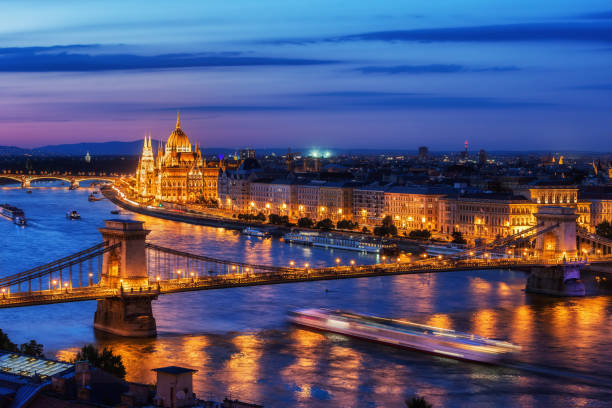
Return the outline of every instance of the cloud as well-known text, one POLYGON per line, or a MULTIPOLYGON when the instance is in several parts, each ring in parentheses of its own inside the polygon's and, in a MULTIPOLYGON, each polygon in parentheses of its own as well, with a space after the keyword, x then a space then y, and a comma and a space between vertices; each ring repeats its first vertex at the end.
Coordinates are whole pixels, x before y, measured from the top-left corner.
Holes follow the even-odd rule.
POLYGON ((597 12, 585 14, 580 15, 579 18, 590 19, 596 19, 594 20, 601 19, 603 20, 612 19, 612 11, 605 11, 603 12, 597 12))
POLYGON ((583 85, 571 87, 568 89, 579 90, 584 90, 605 91, 612 91, 612 84, 586 84, 588 85, 583 85))
POLYGON ((280 39, 266 41, 267 43, 286 44, 306 44, 318 42, 378 41, 393 42, 528 42, 555 41, 570 41, 608 43, 612 42, 612 24, 606 23, 585 23, 572 22, 568 23, 535 23, 476 26, 384 31, 371 32, 324 38, 280 39))
POLYGON ((500 72, 519 71, 520 69, 514 66, 498 66, 479 68, 471 68, 455 64, 429 64, 427 65, 407 65, 385 66, 366 66, 357 68, 354 70, 366 74, 416 74, 439 73, 455 73, 478 72, 500 72))
POLYGON ((287 66, 296 66, 330 64, 338 61, 311 59, 243 56, 238 53, 181 53, 146 56, 133 54, 93 54, 83 53, 77 51, 90 47, 100 47, 95 45, 68 45, 64 46, 12 48, 0 48, 0 72, 71 72, 94 71, 158 69, 205 67, 287 66))

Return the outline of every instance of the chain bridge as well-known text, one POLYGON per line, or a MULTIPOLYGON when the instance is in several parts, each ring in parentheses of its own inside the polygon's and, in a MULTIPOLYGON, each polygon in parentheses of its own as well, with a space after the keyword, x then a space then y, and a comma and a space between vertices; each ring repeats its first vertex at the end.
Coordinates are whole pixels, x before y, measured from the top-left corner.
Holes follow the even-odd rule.
POLYGON ((567 208, 543 207, 538 215, 538 225, 514 235, 449 256, 421 257, 414 259, 393 259, 372 265, 338 265, 333 267, 287 266, 272 266, 223 260, 164 247, 145 241, 148 233, 142 221, 107 220, 104 227, 99 229, 103 239, 99 244, 52 262, 12 275, 0 278, 0 308, 5 308, 91 300, 97 300, 98 304, 94 319, 94 328, 121 336, 145 337, 156 335, 156 326, 151 304, 158 296, 179 292, 310 281, 391 275, 496 269, 519 269, 529 271, 526 289, 530 291, 558 295, 584 295, 584 287, 580 280, 580 269, 586 265, 596 264, 603 265, 612 262, 612 241, 581 230, 576 230, 576 216, 567 208))
POLYGON ((31 182, 39 180, 57 180, 65 182, 69 184, 70 188, 74 189, 79 187, 81 181, 94 181, 113 182, 117 180, 118 176, 98 175, 81 175, 61 174, 31 173, 33 174, 10 173, 0 173, 0 179, 4 179, 13 180, 20 183, 22 188, 31 188, 31 182))

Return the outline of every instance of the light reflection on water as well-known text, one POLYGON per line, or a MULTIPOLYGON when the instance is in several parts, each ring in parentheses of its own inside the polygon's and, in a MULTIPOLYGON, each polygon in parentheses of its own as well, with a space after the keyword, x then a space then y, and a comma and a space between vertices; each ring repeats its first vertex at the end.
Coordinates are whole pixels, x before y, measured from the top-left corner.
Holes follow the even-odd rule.
MULTIPOLYGON (((449 406, 606 406, 611 397, 609 391, 556 378, 542 377, 516 370, 463 363, 292 327, 286 323, 286 311, 303 307, 328 307, 416 321, 512 341, 523 347, 521 361, 568 370, 577 370, 612 377, 612 307, 608 295, 581 299, 558 299, 526 295, 522 290, 526 277, 520 272, 492 271, 400 276, 291 284, 165 295, 153 304, 160 334, 156 339, 124 339, 95 335, 91 326, 96 302, 0 310, 0 327, 19 343, 34 338, 45 344, 47 353, 70 360, 81 345, 90 342, 111 346, 123 356, 130 380, 154 383, 153 368, 175 364, 197 369, 193 384, 198 395, 212 394, 220 398, 228 394, 248 400, 265 402, 266 407, 340 407, 402 406, 403 399, 415 393, 425 395, 436 407, 449 406)), ((97 229, 114 207, 107 201, 88 203, 86 190, 36 189, 29 196, 19 189, 0 189, 0 202, 8 202, 24 208, 31 224, 21 229, 7 222, 0 222, 3 249, 0 253, 1 275, 17 272, 97 243, 100 239, 97 229), (64 214, 74 208, 84 216, 79 222, 67 221, 64 214)), ((331 264, 336 256, 366 262, 376 261, 373 256, 287 245, 278 241, 253 239, 224 230, 135 216, 145 221, 152 242, 215 257, 276 265, 293 261, 315 265, 331 264)))

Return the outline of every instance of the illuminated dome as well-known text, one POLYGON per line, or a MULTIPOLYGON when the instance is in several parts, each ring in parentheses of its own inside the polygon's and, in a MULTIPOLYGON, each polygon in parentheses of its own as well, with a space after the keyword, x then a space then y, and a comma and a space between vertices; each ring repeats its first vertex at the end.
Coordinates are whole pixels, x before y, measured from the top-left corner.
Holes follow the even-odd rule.
POLYGON ((189 140, 187 136, 180 127, 180 119, 177 113, 177 119, 176 128, 170 135, 168 139, 165 147, 167 152, 171 151, 180 152, 191 152, 191 145, 189 140))

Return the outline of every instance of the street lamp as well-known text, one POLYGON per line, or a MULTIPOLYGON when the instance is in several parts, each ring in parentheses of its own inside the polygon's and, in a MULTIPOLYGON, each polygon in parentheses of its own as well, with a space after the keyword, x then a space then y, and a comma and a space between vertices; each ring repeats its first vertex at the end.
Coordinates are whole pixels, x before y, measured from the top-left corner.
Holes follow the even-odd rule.
POLYGON ((295 264, 295 263, 292 259, 289 263, 292 268, 295 264))
POLYGON ((352 266, 354 266, 356 262, 354 261, 356 260, 350 260, 351 267, 352 266))
POLYGON ((337 265, 338 267, 341 261, 340 258, 336 258, 335 261, 337 265))
POLYGON ((304 266, 307 270, 310 266, 310 265, 307 261, 304 266))

